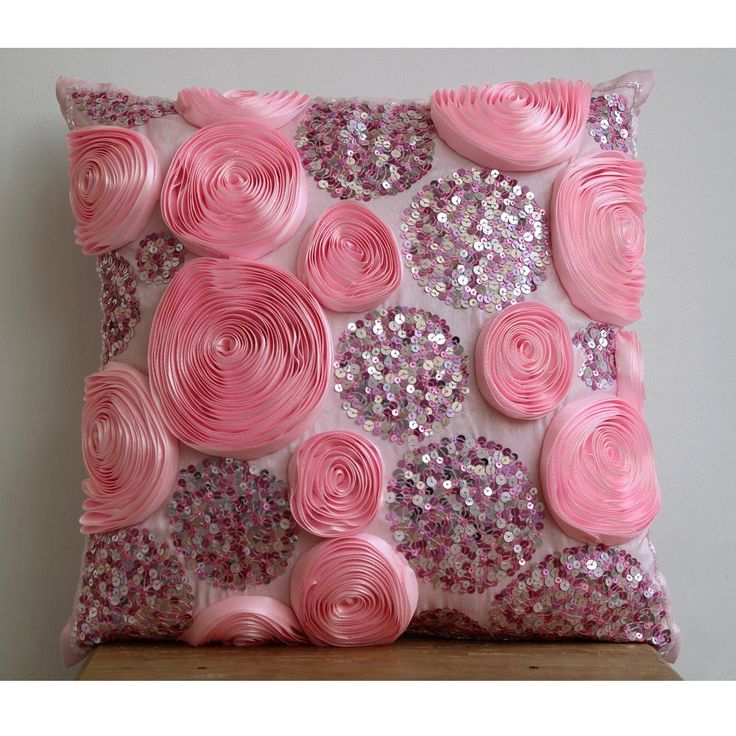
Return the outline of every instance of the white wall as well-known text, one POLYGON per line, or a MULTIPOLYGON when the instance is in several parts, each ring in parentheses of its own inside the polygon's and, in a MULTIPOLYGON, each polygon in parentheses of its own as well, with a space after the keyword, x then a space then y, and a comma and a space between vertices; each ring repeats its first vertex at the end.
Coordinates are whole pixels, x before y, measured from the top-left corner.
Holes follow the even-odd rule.
POLYGON ((678 668, 685 678, 736 678, 733 637, 734 576, 730 566, 736 545, 733 459, 736 454, 734 348, 736 257, 733 186, 736 54, 728 51, 597 51, 591 50, 483 51, 184 51, 33 50, 0 52, 0 75, 3 106, 0 121, 0 326, 0 390, 2 394, 0 431, 0 676, 7 678, 64 678, 74 674, 60 666, 57 636, 70 610, 82 542, 77 529, 83 472, 79 449, 79 418, 83 377, 97 368, 99 320, 94 259, 82 256, 72 237, 73 224, 67 201, 65 125, 54 99, 54 81, 59 74, 115 83, 143 93, 173 97, 183 85, 262 89, 293 88, 316 95, 428 97, 434 87, 510 79, 534 80, 554 76, 601 81, 636 68, 654 68, 658 82, 643 113, 639 152, 647 167, 648 280, 643 319, 637 326, 644 348, 648 389, 647 416, 653 436, 664 505, 652 531, 685 640, 678 668))

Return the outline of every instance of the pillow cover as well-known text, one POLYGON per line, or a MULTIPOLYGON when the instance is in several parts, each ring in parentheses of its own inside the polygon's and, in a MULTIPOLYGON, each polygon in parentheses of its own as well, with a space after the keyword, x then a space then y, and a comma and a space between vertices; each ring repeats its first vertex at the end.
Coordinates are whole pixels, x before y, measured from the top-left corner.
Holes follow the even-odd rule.
POLYGON ((62 634, 63 656, 71 665, 100 642, 118 639, 177 639, 192 644, 388 645, 405 632, 475 639, 576 638, 649 643, 673 662, 681 642, 647 530, 661 505, 651 442, 645 422, 641 345, 629 325, 639 317, 644 278, 643 167, 637 158, 637 121, 653 82, 651 72, 634 72, 595 87, 581 81, 512 82, 437 91, 427 100, 311 99, 302 93, 187 88, 174 100, 141 97, 117 87, 60 78, 56 95, 69 127, 70 200, 81 252, 97 257, 103 318, 101 368, 86 379, 82 414, 84 555, 71 617, 62 634))

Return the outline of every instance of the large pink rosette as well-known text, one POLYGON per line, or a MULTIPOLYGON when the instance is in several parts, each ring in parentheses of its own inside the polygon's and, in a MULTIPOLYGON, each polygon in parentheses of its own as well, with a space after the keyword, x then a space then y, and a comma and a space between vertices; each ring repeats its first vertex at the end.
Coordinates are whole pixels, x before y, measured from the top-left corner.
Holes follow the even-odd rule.
POLYGON ((372 442, 351 432, 333 431, 313 436, 302 444, 292 457, 289 467, 290 504, 292 513, 298 524, 311 533, 323 537, 339 537, 359 532, 369 525, 379 511, 383 498, 384 469, 380 453, 372 442))
POLYGON ((359 204, 347 202, 337 204, 327 209, 306 236, 299 252, 297 268, 299 275, 323 306, 338 312, 354 312, 368 310, 379 304, 400 285, 402 273, 401 259, 395 237, 386 224, 366 207, 359 204))
POLYGON ((309 96, 297 92, 277 91, 262 94, 252 90, 235 89, 222 93, 215 89, 192 87, 179 91, 175 105, 177 112, 188 122, 197 127, 203 127, 210 124, 224 121, 241 122, 256 122, 272 128, 283 127, 301 113, 309 103, 309 96))
POLYGON ((84 512, 80 520, 84 534, 98 533, 142 522, 166 501, 175 481, 178 469, 179 455, 177 442, 167 429, 151 397, 146 377, 131 366, 112 360, 102 370, 86 378, 82 423, 82 451, 84 463, 90 478, 83 482, 83 490, 88 497, 83 504, 84 512))
POLYGON ((660 509, 660 493, 655 471, 651 439, 645 423, 637 409, 628 402, 616 397, 606 396, 601 398, 583 399, 565 406, 554 418, 545 434, 540 461, 540 470, 545 498, 549 511, 565 533, 576 539, 609 545, 621 544, 645 532, 660 509))
POLYGON ((418 585, 414 574, 405 558, 380 538, 365 533, 354 536, 324 541, 307 551, 298 561, 291 575, 291 604, 303 628, 312 643, 323 646, 359 646, 391 644, 408 628, 418 602, 418 585))
POLYGON ((328 327, 320 306, 305 286, 285 270, 269 265, 198 257, 180 270, 164 294, 155 314, 150 334, 148 360, 152 392, 172 433, 181 441, 205 453, 249 460, 273 452, 297 437, 308 426, 327 389, 330 377, 331 343, 328 327))
POLYGON ((305 214, 307 199, 306 177, 294 144, 278 131, 257 123, 224 122, 207 125, 189 138, 177 151, 164 182, 161 198, 162 215, 172 232, 196 254, 255 260, 283 245, 294 235, 305 214))
POLYGON ((155 149, 148 139, 133 130, 112 126, 96 126, 72 131, 68 134, 70 190, 69 197, 76 224, 75 233, 77 242, 86 255, 97 255, 122 247, 140 235, 157 204, 161 186, 161 172, 155 149))
POLYGON ((552 243, 555 268, 572 302, 594 320, 625 326, 641 317, 640 301, 644 290, 645 274, 643 262, 645 243, 643 186, 645 169, 642 164, 617 151, 602 151, 572 162, 556 179, 552 197, 552 243))
POLYGON ((545 415, 562 402, 568 391, 574 376, 573 351, 567 328, 561 317, 552 308, 537 302, 523 302, 509 307, 494 319, 484 325, 477 340, 475 351, 475 362, 477 382, 484 398, 495 408, 510 417, 527 420, 535 419, 545 415))
POLYGON ((534 171, 568 160, 576 154, 584 138, 590 102, 590 86, 583 82, 552 79, 546 82, 533 83, 509 82, 477 87, 461 87, 455 90, 439 89, 433 93, 431 108, 432 119, 439 136, 457 153, 482 166, 510 171, 534 171))
POLYGON ((191 626, 179 637, 185 642, 193 646, 215 643, 238 646, 250 646, 273 642, 288 644, 302 644, 308 642, 291 608, 277 600, 266 596, 242 596, 238 595, 221 600, 209 606, 196 616, 191 626))
POLYGON ((638 409, 641 414, 644 410, 645 396, 644 368, 640 342, 636 332, 620 330, 615 338, 615 355, 617 376, 616 381, 616 395, 626 400, 638 409))

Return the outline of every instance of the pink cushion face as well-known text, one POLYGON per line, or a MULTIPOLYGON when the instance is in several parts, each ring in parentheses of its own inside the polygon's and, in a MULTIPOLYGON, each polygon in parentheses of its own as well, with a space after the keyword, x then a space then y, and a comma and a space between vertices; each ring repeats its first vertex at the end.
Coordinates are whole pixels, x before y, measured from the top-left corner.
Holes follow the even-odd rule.
POLYGON ((70 201, 82 254, 96 258, 101 285, 102 352, 82 387, 82 452, 86 470, 80 524, 86 543, 73 611, 61 638, 65 661, 72 664, 101 642, 123 639, 175 639, 191 644, 360 646, 390 644, 404 633, 470 639, 586 639, 649 644, 673 662, 681 639, 648 531, 667 494, 657 482, 651 439, 644 418, 643 350, 635 331, 644 286, 645 212, 637 137, 640 112, 653 84, 651 72, 634 72, 602 84, 557 79, 528 83, 491 80, 484 86, 436 90, 429 98, 410 101, 316 98, 294 91, 182 89, 175 100, 145 98, 118 87, 60 78, 56 92, 69 132, 70 201))

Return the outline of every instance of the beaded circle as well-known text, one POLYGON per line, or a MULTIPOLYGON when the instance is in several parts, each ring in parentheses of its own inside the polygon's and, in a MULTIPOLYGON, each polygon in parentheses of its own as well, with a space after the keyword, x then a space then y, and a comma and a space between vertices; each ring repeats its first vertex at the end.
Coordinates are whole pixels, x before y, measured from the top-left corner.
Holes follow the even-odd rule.
POLYGON ((139 243, 136 255, 136 264, 140 282, 154 284, 164 284, 168 283, 176 271, 183 265, 185 257, 184 246, 171 235, 163 232, 155 232, 145 236, 139 243))
POLYGON ((137 284, 132 267, 124 257, 115 251, 110 251, 98 257, 97 264, 97 271, 100 281, 100 304, 103 316, 101 329, 102 343, 101 364, 105 364, 114 356, 124 351, 133 335, 135 326, 140 322, 141 316, 140 304, 136 291, 137 284))
POLYGON ((615 344, 616 327, 606 323, 596 322, 590 322, 585 328, 576 332, 573 336, 573 344, 583 350, 585 358, 578 371, 578 375, 585 384, 593 390, 612 388, 616 379, 615 344))
POLYGON ((105 90, 99 91, 76 89, 71 92, 71 99, 78 111, 83 112, 97 124, 124 127, 133 127, 143 125, 153 119, 177 113, 173 101, 155 97, 144 98, 117 90, 105 90))
POLYGON ((589 134, 599 145, 604 150, 614 150, 626 153, 630 153, 633 145, 633 115, 628 102, 623 95, 615 93, 592 97, 587 124, 589 134))

